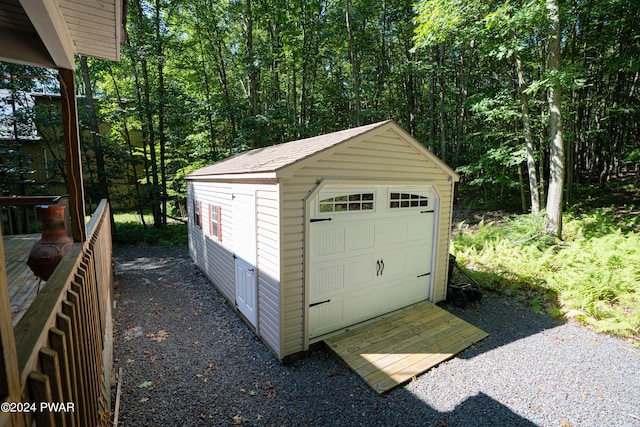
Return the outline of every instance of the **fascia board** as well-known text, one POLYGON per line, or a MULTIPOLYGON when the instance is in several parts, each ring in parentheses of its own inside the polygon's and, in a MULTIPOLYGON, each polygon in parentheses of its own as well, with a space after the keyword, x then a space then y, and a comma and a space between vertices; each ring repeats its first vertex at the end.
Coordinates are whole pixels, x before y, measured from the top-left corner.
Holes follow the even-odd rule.
POLYGON ((20 3, 25 11, 54 62, 57 68, 75 70, 75 62, 74 60, 75 48, 74 44, 59 6, 54 0, 20 0, 20 3))
POLYGON ((200 175, 196 175, 188 174, 185 178, 190 181, 223 181, 230 182, 253 181, 253 182, 260 181, 270 182, 277 180, 276 174, 272 172, 268 172, 266 173, 244 173, 240 174, 200 175))

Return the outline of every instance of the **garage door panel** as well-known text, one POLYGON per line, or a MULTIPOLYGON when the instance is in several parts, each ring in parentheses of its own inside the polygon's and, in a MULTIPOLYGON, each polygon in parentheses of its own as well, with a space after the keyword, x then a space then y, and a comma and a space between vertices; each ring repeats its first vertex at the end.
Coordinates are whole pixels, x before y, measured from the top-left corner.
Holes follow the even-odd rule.
POLYGON ((327 258, 343 257, 345 253, 349 255, 356 255, 360 251, 375 250, 376 242, 376 224, 360 224, 356 221, 344 221, 332 227, 326 223, 313 225, 314 229, 314 240, 312 243, 311 255, 321 260, 327 258))
POLYGON ((376 238, 376 225, 374 224, 359 225, 356 223, 354 224, 350 224, 344 228, 346 228, 345 232, 347 241, 346 246, 347 250, 351 252, 356 251, 371 249, 375 248, 376 238))
POLYGON ((354 293, 347 299, 342 299, 336 298, 310 307, 309 311, 311 327, 310 332, 311 337, 319 336, 371 318, 375 316, 372 305, 369 292, 364 291, 354 293))
POLYGON ((431 271, 432 258, 431 254, 432 250, 431 245, 425 246, 424 245, 415 247, 406 253, 407 259, 406 266, 406 271, 408 275, 416 274, 416 276, 432 272, 431 271))
POLYGON ((409 237, 409 229, 406 220, 399 220, 395 219, 393 220, 389 220, 379 225, 380 233, 380 243, 386 246, 396 245, 405 243, 409 237))
POLYGON ((380 279, 387 282, 391 281, 402 280, 406 282, 410 282, 425 274, 430 273, 431 265, 431 260, 430 251, 422 246, 418 246, 409 248, 405 251, 400 253, 393 253, 385 255, 385 257, 380 259, 381 264, 380 279))
POLYGON ((389 254, 380 259, 380 273, 379 277, 383 280, 390 280, 406 274, 407 270, 407 253, 397 253, 393 254, 389 254))
POLYGON ((311 336, 318 336, 340 328, 344 321, 343 301, 339 300, 314 306, 309 309, 311 325, 315 325, 311 332, 311 336))
POLYGON ((325 295, 344 289, 344 265, 332 265, 330 264, 316 269, 314 278, 317 286, 313 287, 316 292, 311 293, 312 298, 321 298, 325 295))
POLYGON ((375 260, 371 257, 367 258, 352 257, 344 259, 340 264, 336 265, 335 261, 326 261, 317 265, 312 272, 315 285, 309 294, 313 300, 317 299, 321 299, 326 295, 351 292, 359 290, 360 288, 367 289, 368 285, 374 277, 376 271, 375 266, 375 260))
POLYGON ((424 300, 428 298, 428 277, 423 277, 395 282, 387 286, 383 287, 379 290, 379 299, 378 310, 384 313, 396 310, 424 300))
POLYGON ((345 251, 345 233, 346 229, 343 227, 332 228, 322 224, 322 228, 318 227, 319 229, 315 233, 312 245, 311 255, 318 257, 343 254, 345 251))
POLYGON ((355 290, 363 285, 369 284, 374 279, 374 261, 371 259, 355 260, 347 264, 345 270, 345 283, 347 283, 346 290, 352 289, 355 290))
POLYGON ((431 241, 433 234, 434 213, 427 213, 425 214, 419 214, 409 219, 407 224, 409 231, 408 235, 409 237, 408 241, 412 242, 425 241, 431 241))

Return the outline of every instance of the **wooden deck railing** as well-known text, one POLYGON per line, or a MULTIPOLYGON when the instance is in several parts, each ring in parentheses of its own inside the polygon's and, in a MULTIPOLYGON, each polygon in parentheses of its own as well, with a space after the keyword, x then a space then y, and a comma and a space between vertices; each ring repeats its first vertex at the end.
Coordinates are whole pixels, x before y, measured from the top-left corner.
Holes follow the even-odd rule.
POLYGON ((13 425, 31 425, 34 420, 37 426, 87 426, 110 425, 110 405, 111 371, 113 359, 111 306, 113 281, 111 227, 109 216, 109 205, 103 200, 87 226, 87 242, 74 244, 15 328, 15 341, 23 403, 29 402, 36 411, 22 412, 13 418, 13 425), (42 402, 54 405, 43 410, 42 402))
MULTIPOLYGON (((2 218, 2 231, 4 235, 27 234, 34 233, 42 231, 42 227, 38 217, 36 207, 39 205, 56 205, 63 204, 68 207, 68 196, 21 196, 19 197, 0 197, 0 214, 2 218)), ((68 218, 66 227, 69 229, 68 218)))

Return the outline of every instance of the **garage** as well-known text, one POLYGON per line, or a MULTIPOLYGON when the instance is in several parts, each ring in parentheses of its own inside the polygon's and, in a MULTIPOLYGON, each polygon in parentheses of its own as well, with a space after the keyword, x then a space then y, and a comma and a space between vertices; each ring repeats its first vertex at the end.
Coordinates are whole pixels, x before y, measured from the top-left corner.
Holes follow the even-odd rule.
POLYGON ((448 269, 449 239, 454 186, 458 179, 457 174, 392 120, 243 152, 187 175, 187 202, 189 218, 189 246, 192 259, 238 313, 282 362, 308 350, 310 345, 346 328, 421 302, 438 302, 445 299, 448 269))

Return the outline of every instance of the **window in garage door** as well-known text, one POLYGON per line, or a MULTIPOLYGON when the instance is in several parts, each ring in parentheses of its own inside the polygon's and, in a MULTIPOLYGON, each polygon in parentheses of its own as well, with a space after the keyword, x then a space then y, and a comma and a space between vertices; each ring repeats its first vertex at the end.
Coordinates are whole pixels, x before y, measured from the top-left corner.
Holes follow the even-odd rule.
POLYGON ((344 194, 326 198, 319 201, 319 213, 357 211, 373 211, 375 203, 375 192, 365 192, 363 193, 358 193, 344 194))

